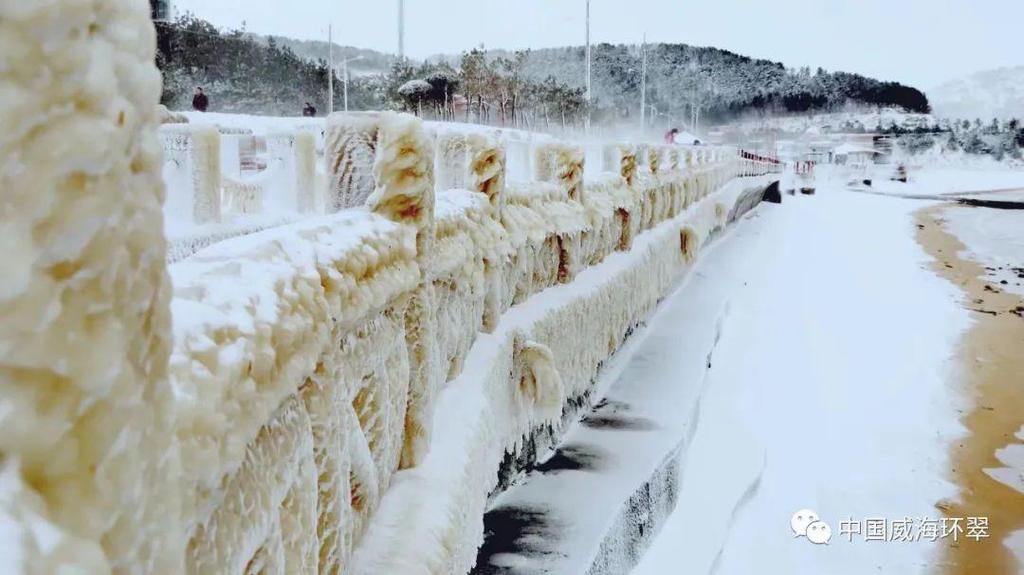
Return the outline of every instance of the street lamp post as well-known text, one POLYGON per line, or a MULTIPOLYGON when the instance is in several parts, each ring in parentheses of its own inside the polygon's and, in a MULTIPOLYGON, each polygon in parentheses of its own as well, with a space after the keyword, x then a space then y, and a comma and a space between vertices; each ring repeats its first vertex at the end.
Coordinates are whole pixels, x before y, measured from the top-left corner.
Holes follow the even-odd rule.
POLYGON ((362 59, 361 55, 343 60, 343 91, 344 111, 348 113, 348 90, 349 78, 348 63, 354 61, 362 59))
POLYGON ((398 54, 399 60, 403 60, 405 55, 404 36, 405 28, 404 30, 405 14, 405 0, 398 0, 398 54))
POLYGON ((590 0, 586 0, 586 93, 586 104, 587 108, 586 112, 585 127, 586 132, 590 133, 591 115, 592 83, 591 69, 591 54, 590 31, 590 0))
POLYGON ((641 83, 641 137, 647 128, 646 117, 646 103, 647 81, 647 56, 646 33, 644 36, 642 48, 642 60, 641 83))
POLYGON ((329 23, 328 30, 329 58, 328 97, 328 114, 333 113, 334 101, 334 94, 333 83, 334 71, 333 50, 332 25, 329 23))

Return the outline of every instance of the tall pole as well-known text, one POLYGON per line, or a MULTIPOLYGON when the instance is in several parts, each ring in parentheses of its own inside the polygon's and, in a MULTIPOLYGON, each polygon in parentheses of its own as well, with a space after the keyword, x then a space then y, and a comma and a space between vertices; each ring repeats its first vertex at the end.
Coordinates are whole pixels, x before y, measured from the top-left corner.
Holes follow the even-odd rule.
POLYGON ((404 45, 404 8, 405 0, 398 0, 398 55, 400 60, 404 59, 405 54, 404 45))
POLYGON ((335 69, 334 66, 333 50, 332 27, 329 23, 328 32, 329 55, 328 100, 328 114, 333 113, 334 99, 333 77, 335 69))
POLYGON ((696 86, 694 83, 694 87, 691 88, 691 99, 690 124, 691 134, 692 132, 695 136, 697 132, 696 125, 696 86))
POLYGON ((586 104, 587 108, 586 112, 585 127, 587 134, 590 130, 591 118, 592 80, 590 30, 590 0, 586 0, 586 92, 586 104))
POLYGON ((647 57, 646 34, 644 34, 642 49, 642 66, 641 89, 641 135, 645 132, 647 127, 646 118, 646 101, 647 65, 647 57))
POLYGON ((701 103, 703 98, 703 90, 700 90, 701 100, 696 104, 698 104, 695 109, 694 132, 693 132, 695 136, 698 136, 700 127, 701 103))

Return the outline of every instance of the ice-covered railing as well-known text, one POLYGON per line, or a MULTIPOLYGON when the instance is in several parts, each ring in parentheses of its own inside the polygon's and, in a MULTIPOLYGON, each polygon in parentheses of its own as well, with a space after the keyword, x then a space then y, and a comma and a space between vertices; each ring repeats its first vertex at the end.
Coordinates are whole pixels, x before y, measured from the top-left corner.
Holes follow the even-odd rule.
MULTIPOLYGON (((169 187, 165 213, 171 242, 169 260, 173 262, 217 241, 338 209, 325 197, 328 176, 323 159, 326 139, 322 123, 301 124, 293 122, 260 127, 258 136, 235 119, 226 126, 205 124, 166 124, 160 128, 165 151, 164 177, 169 187), (241 142, 255 140, 265 147, 265 170, 255 174, 241 172, 241 142)), ((429 135, 440 143, 434 166, 439 189, 464 187, 447 166, 465 162, 466 149, 459 146, 459 137, 486 134, 500 142, 505 154, 505 177, 513 186, 534 182, 537 170, 535 149, 555 141, 551 136, 522 131, 458 124, 431 122, 426 124, 429 135)), ((353 160, 336 177, 353 181, 351 188, 364 196, 368 194, 369 158, 359 140, 365 136, 356 125, 340 145, 351 147, 353 160)), ((722 148, 673 146, 675 167, 693 169, 695 159, 727 154, 722 148)), ((639 145, 636 151, 641 174, 657 174, 664 146, 639 145)), ((771 160, 740 151, 742 175, 754 175, 774 168, 771 160)), ((598 176, 605 167, 603 159, 605 145, 588 143, 583 150, 592 165, 589 172, 598 176)), ((714 190, 722 181, 710 177, 708 185, 714 190)), ((670 172, 661 166, 662 176, 670 172)))
MULTIPOLYGON (((160 91, 148 5, 132 0, 110 0, 100 8, 59 0, 54 4, 26 4, 0 18, 0 33, 22 57, 11 61, 15 91, 0 95, 7 133, 0 170, 11 208, 0 213, 0 236, 7 247, 0 276, 0 518, 5 573, 348 573, 465 572, 473 562, 486 496, 496 484, 501 453, 518 453, 523 435, 541 424, 557 425, 565 405, 587 393, 602 362, 616 349, 678 265, 692 257, 704 239, 725 225, 737 194, 707 197, 742 169, 761 170, 729 149, 615 145, 602 150, 603 173, 585 178, 584 150, 574 143, 541 138, 516 152, 533 177, 506 184, 513 134, 490 132, 432 134, 412 116, 373 113, 331 116, 326 125, 320 207, 296 222, 222 241, 168 266, 163 210, 165 169, 174 173, 166 204, 198 226, 224 223, 231 212, 285 201, 262 187, 257 205, 245 197, 225 202, 223 158, 234 156, 232 134, 194 124, 159 128, 155 111, 160 91), (630 289, 604 293, 608 311, 587 337, 554 345, 561 328, 593 316, 569 305, 545 333, 502 328, 545 291, 571 285, 589 269, 630 253, 645 231, 672 239, 668 249, 657 252, 658 274, 627 276, 630 289), (439 421, 462 417, 500 419, 481 443, 474 434, 463 456, 494 465, 445 467, 446 476, 427 463, 439 421), (468 372, 464 365, 475 343, 492 337, 495 362, 486 364, 487 398, 438 413, 438 401, 468 372), (40 60, 50 62, 49 90, 26 99, 40 60), (394 541, 402 521, 414 528, 443 521, 431 536, 394 541), (419 505, 464 487, 462 506, 419 505), (388 492, 427 486, 410 509, 388 492), (449 183, 437 187, 438 151, 445 148, 458 151, 439 161, 449 183), (83 105, 52 116, 71 95, 83 105), (428 546, 424 561, 394 566, 428 546), (81 57, 90 56, 90 77, 81 76, 81 57)), ((294 190, 285 208, 306 209, 317 139, 299 130, 267 147, 281 165, 264 178, 281 177, 294 190)))
POLYGON ((164 150, 164 179, 168 188, 164 214, 170 240, 169 261, 176 261, 206 246, 226 238, 241 235, 324 212, 322 192, 327 183, 321 160, 323 146, 322 130, 315 126, 305 126, 283 131, 271 130, 257 137, 266 148, 266 168, 257 174, 243 173, 241 165, 242 141, 257 139, 249 129, 185 123, 162 125, 159 130, 164 150))
MULTIPOLYGON (((584 180, 584 155, 580 146, 547 138, 531 147, 532 181, 506 184, 506 133, 473 129, 428 130, 414 117, 374 112, 331 116, 326 129, 325 163, 329 172, 324 205, 337 214, 243 238, 226 241, 172 267, 176 316, 193 319, 177 326, 170 378, 183 401, 178 425, 187 492, 199 494, 186 515, 191 536, 186 562, 194 572, 234 572, 284 546, 287 573, 308 568, 314 554, 319 570, 342 570, 349 563, 393 477, 402 468, 415 468, 427 452, 435 400, 446 384, 462 373, 465 358, 479 334, 492 331, 511 307, 548 288, 572 282, 583 271, 618 250, 629 250, 633 237, 675 216, 733 176, 739 167, 734 150, 664 146, 607 146, 607 172, 590 182, 584 180), (221 428, 199 423, 234 412, 221 428), (287 541, 307 545, 288 554, 287 541)), ((627 326, 615 326, 602 353, 560 357, 559 369, 552 367, 556 353, 535 341, 518 341, 513 351, 512 389, 520 424, 503 440, 511 450, 537 421, 557 421, 566 402, 585 395, 605 354, 619 344, 627 326)))

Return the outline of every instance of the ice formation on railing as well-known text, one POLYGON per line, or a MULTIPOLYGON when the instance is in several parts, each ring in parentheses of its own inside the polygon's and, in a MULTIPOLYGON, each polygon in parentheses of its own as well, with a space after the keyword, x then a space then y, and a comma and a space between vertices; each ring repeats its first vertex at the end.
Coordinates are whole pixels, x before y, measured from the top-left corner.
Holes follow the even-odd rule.
POLYGON ((326 196, 326 209, 329 214, 348 207, 363 205, 373 190, 373 164, 376 157, 377 130, 379 114, 371 112, 348 114, 345 129, 327 129, 325 136, 325 150, 324 154, 329 178, 326 196))
POLYGON ((523 437, 540 426, 559 427, 565 409, 587 397, 598 369, 704 244, 745 208, 738 192, 719 189, 738 174, 754 175, 778 169, 770 160, 723 149, 624 145, 605 148, 603 174, 586 174, 583 147, 550 138, 476 128, 429 129, 412 116, 387 113, 333 115, 320 127, 266 134, 270 167, 256 179, 234 170, 241 131, 187 124, 158 126, 159 76, 153 64, 153 33, 147 8, 135 0, 109 0, 103 10, 68 0, 24 5, 0 18, 0 38, 19 54, 14 77, 30 78, 43 50, 32 38, 46 37, 54 91, 26 98, 4 93, 0 114, 22 169, 0 168, 13 208, 0 214, 0 236, 9 253, 0 263, 0 368, 6 377, 0 403, 0 521, 4 522, 5 573, 55 573, 74 567, 86 573, 447 573, 468 571, 482 535, 481 514, 505 461, 529 461, 523 437), (309 213, 304 219, 238 237, 230 236, 168 266, 161 221, 166 179, 167 212, 200 227, 277 210, 309 213), (512 307, 549 290, 560 293, 548 316, 512 307), (579 277, 604 262, 607 285, 572 291, 579 277), (45 113, 70 93, 88 104, 55 119, 45 113), (82 57, 89 61, 113 81, 95 85, 80 75, 82 57), (461 422, 467 427, 441 450, 431 435, 461 422), (645 262, 642 275, 623 265, 629 257, 645 262), (489 356, 472 355, 482 337, 489 341, 489 356), (95 26, 92 35, 53 32, 95 26), (669 238, 663 250, 644 238, 669 238))
POLYGON ((161 133, 165 150, 165 178, 169 187, 168 216, 195 225, 221 221, 224 214, 293 213, 320 213, 317 168, 317 136, 309 130, 279 133, 270 133, 260 137, 267 147, 267 168, 254 176, 241 172, 240 139, 247 136, 241 129, 229 129, 200 125, 185 124, 162 126, 161 133))
POLYGON ((4 204, 0 218, 0 346, 0 506, 0 564, 4 573, 180 573, 183 532, 178 530, 181 492, 174 486, 178 463, 171 431, 173 398, 166 373, 170 342, 169 283, 164 260, 165 244, 161 219, 162 187, 157 105, 162 80, 154 64, 155 35, 146 3, 120 0, 100 3, 55 0, 50 2, 6 2, 0 5, 0 50, 4 55, 0 101, 0 187, 4 204))

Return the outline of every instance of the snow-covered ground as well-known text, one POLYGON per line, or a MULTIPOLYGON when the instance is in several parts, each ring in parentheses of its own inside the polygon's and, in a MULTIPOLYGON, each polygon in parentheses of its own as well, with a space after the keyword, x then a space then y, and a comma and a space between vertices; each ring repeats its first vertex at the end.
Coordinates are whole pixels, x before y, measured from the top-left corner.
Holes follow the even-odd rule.
POLYGON ((226 113, 185 111, 180 113, 187 117, 190 124, 209 125, 215 125, 226 128, 251 130, 254 135, 260 136, 279 131, 293 131, 301 127, 312 126, 325 126, 325 117, 284 117, 226 113))
POLYGON ((821 188, 815 197, 786 197, 782 206, 763 206, 756 217, 737 231, 754 250, 716 250, 703 263, 698 275, 721 278, 721 297, 730 308, 710 372, 697 431, 683 467, 683 486, 677 508, 634 573, 809 574, 920 573, 935 560, 938 542, 880 543, 840 534, 840 521, 879 518, 940 519, 937 500, 955 495, 956 487, 946 479, 947 444, 963 432, 955 411, 962 400, 948 386, 957 338, 970 325, 955 288, 927 268, 929 258, 915 241, 913 212, 926 203, 821 188), (790 518, 801 509, 813 509, 833 532, 830 545, 815 545, 791 532, 790 518))
POLYGON ((1024 171, 1007 169, 978 169, 947 167, 929 167, 918 171, 911 171, 908 185, 912 185, 925 192, 941 194, 947 194, 999 190, 1024 189, 1024 171))
POLYGON ((996 165, 988 164, 980 167, 962 166, 909 166, 907 183, 890 180, 895 171, 896 165, 882 165, 859 168, 841 166, 823 165, 816 168, 817 180, 824 182, 832 181, 837 185, 844 185, 848 182, 868 178, 872 179, 872 186, 864 190, 884 194, 911 196, 975 196, 997 200, 1021 200, 1024 196, 1024 171, 996 165))
POLYGON ((800 114, 748 119, 736 122, 731 126, 743 132, 774 131, 776 130, 791 134, 803 134, 809 136, 818 136, 832 132, 843 132, 846 126, 858 125, 869 131, 879 126, 886 127, 894 125, 911 128, 921 126, 934 126, 937 121, 932 115, 910 113, 896 109, 882 109, 880 110, 839 112, 810 114, 800 114))
MULTIPOLYGON (((983 265, 986 269, 986 274, 992 283, 999 284, 1004 291, 1024 296, 1024 224, 1024 212, 1017 210, 1010 210, 975 208, 944 209, 943 217, 947 222, 946 227, 966 245, 965 254, 967 258, 983 265)), ((994 199, 1002 199, 1004 194, 991 194, 983 197, 994 199)))
POLYGON ((928 91, 928 98, 937 116, 956 119, 965 118, 980 118, 987 120, 995 117, 1006 120, 1024 115, 1024 66, 1014 66, 981 71, 943 84, 928 91))

